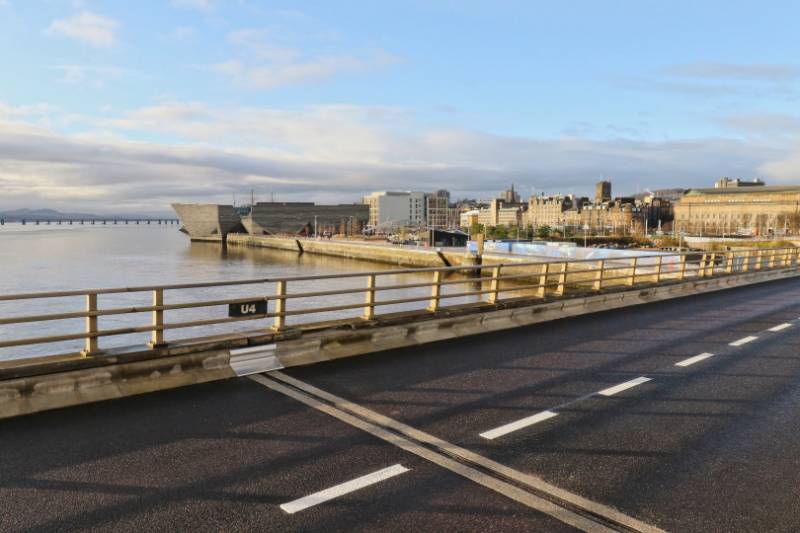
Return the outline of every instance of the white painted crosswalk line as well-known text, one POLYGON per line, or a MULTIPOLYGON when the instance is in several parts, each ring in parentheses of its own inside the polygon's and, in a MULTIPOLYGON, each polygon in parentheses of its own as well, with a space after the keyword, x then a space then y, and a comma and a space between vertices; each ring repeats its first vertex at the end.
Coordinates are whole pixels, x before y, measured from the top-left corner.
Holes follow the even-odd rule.
POLYGON ((709 353, 703 353, 698 355, 697 355, 681 361, 676 363, 675 362, 675 366, 686 367, 706 359, 711 357, 715 354, 709 353))
POLYGON ((778 332, 788 328, 792 326, 792 324, 788 323, 783 323, 768 329, 768 331, 773 332, 778 332))
POLYGON ((552 418, 558 415, 556 412, 548 410, 499 427, 480 434, 480 436, 488 440, 492 440, 518 430, 552 418))
POLYGON ((606 389, 599 391, 597 394, 604 396, 611 396, 639 385, 647 382, 652 380, 652 378, 642 376, 642 377, 637 378, 606 389))
POLYGON ((745 337, 729 343, 730 346, 738 347, 758 339, 758 337, 756 336, 749 336, 745 337))
POLYGON ((409 471, 410 470, 398 464, 392 466, 329 488, 299 499, 281 505, 280 508, 287 513, 292 514, 363 488, 409 471))

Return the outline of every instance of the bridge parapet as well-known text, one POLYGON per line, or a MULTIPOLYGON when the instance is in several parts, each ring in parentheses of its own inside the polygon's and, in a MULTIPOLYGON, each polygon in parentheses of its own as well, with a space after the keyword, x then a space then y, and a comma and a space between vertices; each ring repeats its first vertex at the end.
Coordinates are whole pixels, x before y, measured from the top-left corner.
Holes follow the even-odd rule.
MULTIPOLYGON (((44 326, 54 321, 84 319, 84 330, 64 334, 22 338, 0 338, 0 348, 44 346, 65 341, 83 341, 82 353, 65 353, 0 363, 0 413, 0 419, 18 406, 5 411, 1 403, 22 401, 24 394, 51 393, 52 378, 37 389, 31 377, 63 372, 84 372, 87 368, 116 366, 172 357, 190 357, 189 367, 176 360, 172 379, 160 370, 152 375, 165 388, 206 380, 202 354, 217 353, 215 361, 230 356, 233 348, 279 343, 271 352, 284 367, 519 326, 566 316, 797 275, 800 271, 798 248, 711 253, 686 253, 607 260, 517 263, 487 267, 477 265, 276 278, 263 278, 216 282, 1 295, 0 302, 79 298, 85 302, 83 310, 0 318, 0 325, 33 324, 44 326), (266 296, 185 300, 190 291, 231 287, 256 287, 260 293, 265 285, 272 287, 266 296), (167 338, 167 332, 216 325, 234 326, 247 321, 262 321, 262 328, 244 332, 231 329, 228 333, 189 338, 167 338), (103 296, 124 293, 150 294, 151 305, 128 307, 102 307, 98 304, 103 296), (102 339, 136 333, 150 334, 150 345, 104 351, 102 339), (101 328, 102 317, 148 314, 148 323, 129 327, 101 328), (214 309, 227 311, 226 316, 189 320, 170 320, 168 315, 184 310, 210 311, 214 309), (427 281, 402 282, 403 274, 430 276, 427 281), (292 291, 308 282, 322 283, 322 289, 292 291), (344 279, 359 284, 345 288, 324 288, 344 279), (342 313, 335 321, 314 319, 332 312, 342 313), (417 291, 411 295, 392 296, 392 291, 417 291), (192 367, 192 377, 177 377, 192 367), (359 299, 355 303, 343 303, 344 298, 359 299), (402 312, 395 311, 399 303, 405 306, 402 312)), ((70 380, 73 403, 83 398, 74 387, 95 383, 70 380)), ((121 394, 112 377, 126 375, 125 370, 113 371, 108 385, 121 394)), ((234 375, 234 371, 216 371, 212 379, 234 375)), ((158 387, 143 378, 142 392, 158 387)), ((122 388, 132 395, 136 387, 122 388)))

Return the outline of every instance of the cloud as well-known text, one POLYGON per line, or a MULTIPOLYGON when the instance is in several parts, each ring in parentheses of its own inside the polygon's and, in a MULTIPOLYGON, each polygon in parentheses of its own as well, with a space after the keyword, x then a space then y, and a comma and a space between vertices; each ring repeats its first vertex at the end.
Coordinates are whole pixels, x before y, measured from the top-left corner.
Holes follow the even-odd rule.
POLYGON ((716 122, 725 128, 740 133, 751 135, 775 137, 787 135, 794 136, 800 136, 800 116, 780 113, 752 113, 748 114, 737 114, 720 117, 716 119, 716 122))
POLYGON ((740 64, 704 61, 690 62, 665 67, 652 74, 636 76, 609 75, 605 77, 608 82, 624 89, 642 92, 653 92, 674 93, 706 99, 715 98, 746 98, 795 100, 798 96, 797 82, 800 78, 800 66, 785 64, 740 64))
MULTIPOLYGON (((226 40, 241 52, 237 57, 208 66, 209 70, 229 79, 234 83, 245 88, 260 90, 268 90, 286 86, 299 85, 318 82, 345 73, 354 73, 387 66, 401 62, 400 58, 381 49, 373 49, 356 53, 331 53, 317 54, 305 52, 300 47, 286 44, 287 41, 303 41, 297 35, 276 30, 256 29, 240 29, 228 33, 226 40)), ((317 31, 316 37, 308 39, 313 41, 320 38, 317 31)))
POLYGON ((399 62, 398 58, 382 52, 377 52, 365 57, 359 57, 348 55, 328 55, 293 61, 287 59, 255 64, 249 64, 236 60, 231 60, 209 66, 212 71, 227 77, 238 85, 251 89, 268 90, 286 86, 307 84, 324 80, 345 73, 353 73, 390 65, 399 62))
POLYGON ((67 18, 54 20, 46 30, 46 35, 65 37, 81 41, 96 47, 109 47, 114 45, 116 39, 115 33, 119 25, 117 21, 111 18, 86 11, 82 11, 67 18))
POLYGON ((213 8, 213 4, 212 0, 170 0, 170 4, 174 7, 183 8, 195 9, 203 11, 208 11, 213 8))
POLYGON ((702 61, 670 66, 664 69, 663 73, 669 76, 698 78, 756 81, 761 82, 785 82, 800 79, 800 66, 784 64, 738 64, 702 61))
POLYGON ((164 211, 171 201, 229 202, 232 193, 243 194, 253 188, 262 195, 273 191, 280 200, 355 201, 367 191, 386 189, 449 189, 457 196, 490 197, 514 182, 526 195, 534 187, 536 192, 590 194, 594 181, 609 175, 618 194, 632 193, 639 188, 692 187, 709 185, 718 175, 763 176, 771 183, 798 181, 799 143, 717 138, 652 141, 621 139, 600 141, 583 138, 533 138, 504 136, 460 128, 433 128, 418 123, 412 110, 338 105, 288 110, 271 108, 215 107, 197 102, 172 102, 108 114, 102 118, 69 116, 69 134, 37 120, 43 115, 51 114, 50 124, 60 124, 59 110, 42 106, 16 107, 0 106, 0 208, 40 205, 100 210, 107 206, 134 211, 164 211), (130 137, 162 139, 158 142, 133 142, 130 137))
POLYGON ((82 85, 87 85, 96 88, 104 88, 109 81, 122 79, 136 74, 136 72, 130 69, 110 66, 99 66, 77 65, 55 65, 48 68, 55 70, 61 73, 60 81, 64 83, 82 85))

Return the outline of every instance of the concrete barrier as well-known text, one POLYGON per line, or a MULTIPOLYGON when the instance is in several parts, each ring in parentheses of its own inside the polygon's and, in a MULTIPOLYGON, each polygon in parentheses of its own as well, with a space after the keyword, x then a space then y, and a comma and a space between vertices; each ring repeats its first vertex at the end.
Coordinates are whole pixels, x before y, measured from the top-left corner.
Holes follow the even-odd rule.
POLYGON ((799 276, 797 269, 754 272, 631 288, 607 290, 576 297, 544 301, 527 299, 505 300, 495 304, 480 303, 446 308, 436 312, 419 311, 384 315, 375 320, 343 320, 274 333, 262 330, 191 341, 152 350, 134 350, 102 356, 26 364, 22 362, 0 368, 0 419, 41 411, 162 390, 287 367, 305 365, 535 324, 557 319, 799 276))

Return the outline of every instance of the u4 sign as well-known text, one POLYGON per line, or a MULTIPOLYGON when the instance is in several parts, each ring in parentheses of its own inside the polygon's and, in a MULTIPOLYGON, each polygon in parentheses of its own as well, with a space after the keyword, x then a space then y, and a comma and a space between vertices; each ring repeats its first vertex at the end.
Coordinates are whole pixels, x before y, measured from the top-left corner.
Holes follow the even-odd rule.
POLYGON ((252 301, 229 304, 229 308, 228 317, 239 317, 263 315, 268 314, 268 304, 267 300, 262 299, 252 301))

